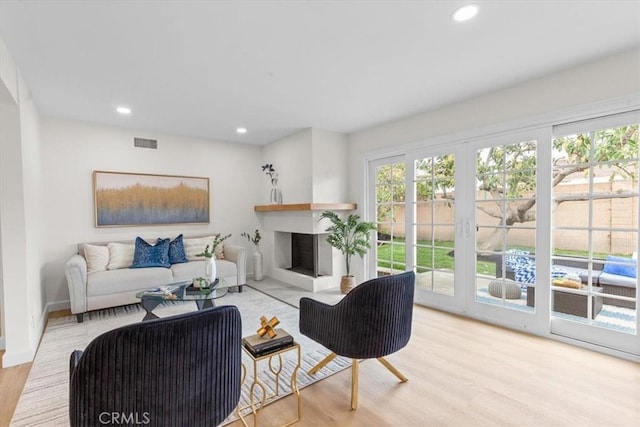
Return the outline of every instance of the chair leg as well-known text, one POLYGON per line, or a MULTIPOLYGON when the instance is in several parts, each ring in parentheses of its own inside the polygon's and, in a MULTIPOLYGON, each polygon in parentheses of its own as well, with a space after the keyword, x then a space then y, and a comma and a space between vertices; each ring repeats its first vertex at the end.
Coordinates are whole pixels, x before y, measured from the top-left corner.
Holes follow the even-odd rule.
POLYGON ((398 378, 401 382, 405 382, 409 380, 402 373, 383 357, 380 357, 376 359, 383 365, 398 378))
POLYGON ((352 359, 352 374, 351 397, 351 409, 356 411, 358 404, 358 391, 359 369, 359 359, 352 359))
POLYGON ((312 375, 316 373, 334 359, 337 355, 337 354, 332 352, 331 354, 330 354, 321 361, 314 367, 307 372, 311 375, 312 375))

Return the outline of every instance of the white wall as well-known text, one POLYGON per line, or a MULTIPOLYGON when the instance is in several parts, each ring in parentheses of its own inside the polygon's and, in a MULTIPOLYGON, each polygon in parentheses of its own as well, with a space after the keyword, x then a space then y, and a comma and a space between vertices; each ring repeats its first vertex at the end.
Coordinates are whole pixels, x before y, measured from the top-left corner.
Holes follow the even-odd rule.
POLYGON ((311 201, 315 203, 348 203, 348 165, 347 158, 348 154, 347 139, 347 135, 313 128, 312 133, 312 182, 313 184, 311 201))
MULTIPOLYGON (((350 156, 351 168, 357 164, 361 170, 362 153, 388 149, 401 145, 419 141, 427 142, 430 138, 462 132, 502 123, 521 118, 533 117, 540 114, 566 109, 608 99, 640 92, 640 50, 632 50, 615 55, 599 61, 585 64, 499 91, 447 106, 437 110, 411 116, 354 133, 349 136, 350 156)), ((359 190, 352 186, 351 192, 359 190)))
MULTIPOLYGON (((262 164, 271 163, 279 176, 278 185, 282 192, 284 204, 307 203, 311 202, 313 197, 311 176, 312 166, 312 154, 311 150, 312 130, 309 128, 264 146, 262 152, 262 164)), ((261 195, 259 204, 268 204, 271 184, 268 176, 264 176, 261 195)))
MULTIPOLYGON (((363 165, 367 156, 380 156, 386 153, 394 153, 403 147, 429 146, 437 140, 440 144, 450 136, 453 141, 455 136, 461 134, 481 135, 490 127, 499 127, 517 121, 519 126, 537 125, 538 116, 552 112, 574 108, 601 101, 640 93, 640 53, 637 49, 618 54, 595 62, 585 64, 499 91, 448 106, 438 110, 427 112, 377 126, 349 135, 349 167, 352 172, 349 181, 349 191, 352 199, 357 201, 361 215, 365 206, 363 165)), ((363 261, 356 259, 354 263, 356 277, 364 277, 363 261)))
POLYGON ((27 362, 33 359, 46 319, 41 271, 42 261, 42 184, 40 155, 39 114, 18 69, 6 47, 0 38, 0 84, 2 92, 0 118, 2 125, 0 136, 0 236, 2 264, 1 276, 3 329, 6 352, 2 361, 4 367, 27 362))
POLYGON ((252 245, 239 235, 243 232, 251 232, 259 226, 253 207, 261 198, 263 191, 256 183, 262 178, 260 169, 261 155, 260 147, 161 134, 151 131, 138 131, 67 120, 46 118, 42 124, 45 191, 44 201, 45 221, 45 260, 43 271, 46 283, 46 296, 52 310, 67 307, 69 297, 63 266, 76 249, 76 243, 83 242, 119 240, 133 240, 137 236, 152 239, 162 236, 174 237, 181 233, 188 235, 197 235, 211 232, 232 233, 229 242, 245 245, 248 250, 249 271, 252 271, 252 245), (202 225, 187 224, 183 225, 99 228, 94 227, 94 211, 92 174, 93 170, 210 177, 210 224, 202 225), (158 139, 158 150, 133 147, 133 137, 158 139))

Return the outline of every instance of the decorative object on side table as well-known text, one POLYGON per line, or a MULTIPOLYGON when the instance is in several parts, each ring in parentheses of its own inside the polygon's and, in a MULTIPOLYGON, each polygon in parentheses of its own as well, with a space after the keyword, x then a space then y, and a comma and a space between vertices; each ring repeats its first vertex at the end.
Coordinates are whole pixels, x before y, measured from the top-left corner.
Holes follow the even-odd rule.
POLYGON ((265 316, 261 316, 260 320, 261 326, 257 331, 258 335, 262 338, 265 334, 269 334, 269 338, 273 338, 278 334, 274 329, 280 322, 278 318, 274 315, 268 323, 265 316))
POLYGON ((240 236, 246 237, 248 241, 255 245, 254 260, 254 280, 259 281, 263 280, 263 255, 260 251, 259 247, 259 243, 261 239, 260 231, 256 229, 253 236, 243 232, 240 236))
POLYGON ((283 203, 282 199, 282 195, 281 191, 278 186, 278 174, 273 167, 273 165, 268 163, 262 166, 262 171, 269 175, 271 182, 272 186, 270 194, 270 204, 281 204, 283 203))
POLYGON ((350 265, 351 257, 356 254, 363 257, 370 247, 370 232, 376 229, 376 225, 371 222, 362 222, 357 214, 350 214, 345 222, 334 212, 330 211, 326 211, 321 214, 320 219, 329 219, 333 225, 325 230, 330 233, 326 241, 333 247, 339 250, 344 255, 346 270, 346 275, 342 276, 341 285, 341 292, 344 294, 348 293, 355 285, 355 277, 350 274, 350 265))
POLYGON ((221 238, 219 234, 215 236, 211 246, 211 250, 209 250, 210 245, 207 245, 202 253, 196 254, 196 256, 208 258, 208 261, 206 265, 206 276, 209 280, 210 283, 212 283, 216 280, 217 274, 216 266, 215 261, 215 255, 217 247, 223 242, 231 236, 231 234, 229 234, 221 238))
POLYGON ((277 329, 277 337, 273 338, 270 338, 266 336, 254 335, 243 338, 243 346, 255 357, 259 357, 267 354, 290 346, 294 344, 293 337, 283 329, 277 329))

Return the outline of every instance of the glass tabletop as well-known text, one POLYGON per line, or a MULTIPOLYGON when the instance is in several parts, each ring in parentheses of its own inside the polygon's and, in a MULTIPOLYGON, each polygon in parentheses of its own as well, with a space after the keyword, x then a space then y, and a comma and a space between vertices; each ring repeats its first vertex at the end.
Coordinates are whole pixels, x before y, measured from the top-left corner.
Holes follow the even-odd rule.
POLYGON ((207 290, 192 287, 192 281, 185 281, 159 286, 141 291, 136 294, 137 298, 183 301, 199 301, 216 299, 222 297, 228 293, 229 285, 227 281, 222 278, 217 278, 215 285, 207 290))

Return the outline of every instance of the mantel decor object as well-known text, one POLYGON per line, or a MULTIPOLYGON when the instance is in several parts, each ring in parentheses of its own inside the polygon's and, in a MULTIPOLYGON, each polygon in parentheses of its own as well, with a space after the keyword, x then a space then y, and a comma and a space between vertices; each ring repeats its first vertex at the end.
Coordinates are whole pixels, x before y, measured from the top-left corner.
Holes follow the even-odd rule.
POLYGON ((269 204, 282 204, 283 202, 282 195, 281 191, 278 186, 278 174, 273 167, 273 165, 268 163, 262 166, 262 171, 269 175, 272 187, 270 193, 270 197, 269 204))

